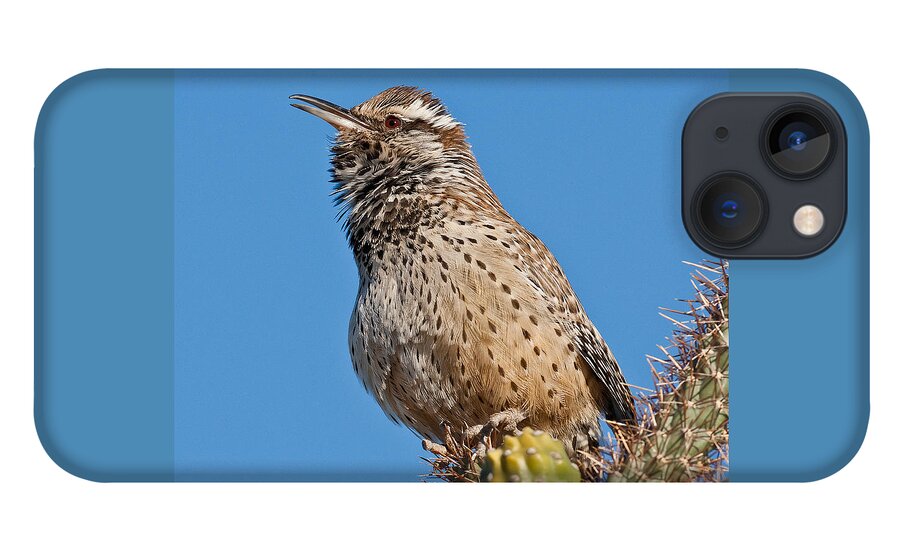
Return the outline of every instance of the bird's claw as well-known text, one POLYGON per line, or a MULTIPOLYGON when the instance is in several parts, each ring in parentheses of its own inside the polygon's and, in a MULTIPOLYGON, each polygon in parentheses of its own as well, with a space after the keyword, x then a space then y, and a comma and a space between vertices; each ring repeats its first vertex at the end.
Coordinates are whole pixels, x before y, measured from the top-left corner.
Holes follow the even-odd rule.
POLYGON ((485 424, 470 426, 465 429, 464 435, 467 443, 479 438, 479 447, 484 444, 486 438, 495 430, 506 433, 511 433, 518 430, 518 424, 525 420, 525 415, 519 410, 505 410, 492 415, 485 424))

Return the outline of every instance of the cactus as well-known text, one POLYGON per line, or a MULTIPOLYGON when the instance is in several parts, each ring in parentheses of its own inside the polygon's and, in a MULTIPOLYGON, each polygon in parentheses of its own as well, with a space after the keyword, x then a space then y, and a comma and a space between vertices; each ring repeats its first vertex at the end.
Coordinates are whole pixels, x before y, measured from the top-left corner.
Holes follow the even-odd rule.
MULTIPOLYGON (((627 451, 628 455, 611 456, 612 463, 605 468, 607 481, 672 481, 723 480, 727 469, 728 421, 728 328, 727 265, 722 261, 718 279, 710 279, 702 272, 696 272, 693 276, 697 293, 695 299, 688 302, 689 310, 675 313, 689 317, 687 321, 672 320, 677 326, 663 357, 650 357, 657 380, 656 394, 645 400, 645 419, 642 425, 622 433, 620 449, 627 451)), ((708 266, 696 266, 706 272, 716 269, 708 266)))
POLYGON ((577 482, 581 480, 579 469, 569 459, 562 443, 546 433, 526 427, 521 432, 504 437, 501 447, 487 452, 481 471, 480 480, 484 482, 577 482))
POLYGON ((496 481, 577 480, 590 481, 721 481, 726 479, 728 462, 728 263, 721 260, 702 264, 688 264, 695 269, 691 279, 696 292, 683 311, 665 310, 674 316, 662 314, 676 326, 661 356, 648 356, 656 384, 654 392, 637 398, 639 421, 632 425, 610 424, 615 435, 604 443, 576 453, 572 459, 578 470, 573 468, 562 444, 545 434, 527 429, 522 434, 505 436, 500 450, 490 447, 502 439, 496 430, 476 437, 455 434, 447 427, 444 445, 424 441, 425 449, 435 455, 429 476, 451 481, 496 481), (534 455, 526 454, 533 447, 534 455))

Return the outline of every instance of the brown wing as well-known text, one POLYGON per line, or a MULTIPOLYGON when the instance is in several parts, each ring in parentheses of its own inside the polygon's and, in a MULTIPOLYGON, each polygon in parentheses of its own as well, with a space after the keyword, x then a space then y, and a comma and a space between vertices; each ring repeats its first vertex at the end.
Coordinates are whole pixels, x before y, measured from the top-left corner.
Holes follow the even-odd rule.
POLYGON ((604 396, 602 407, 608 419, 619 421, 634 421, 635 411, 632 397, 618 363, 604 340, 589 319, 555 257, 537 237, 521 227, 519 240, 530 255, 522 260, 529 259, 530 263, 523 263, 521 268, 533 285, 548 300, 552 314, 573 343, 581 357, 603 386, 604 396))

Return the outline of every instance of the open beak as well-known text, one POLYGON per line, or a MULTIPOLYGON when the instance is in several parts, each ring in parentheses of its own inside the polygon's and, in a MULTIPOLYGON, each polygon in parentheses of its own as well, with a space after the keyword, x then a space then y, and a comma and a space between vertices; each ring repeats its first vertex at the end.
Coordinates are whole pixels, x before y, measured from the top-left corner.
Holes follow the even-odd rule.
POLYGON ((321 99, 310 96, 297 94, 290 96, 290 100, 296 100, 304 102, 308 105, 294 103, 290 105, 320 118, 339 130, 355 130, 360 131, 371 130, 366 123, 354 115, 349 110, 321 99))

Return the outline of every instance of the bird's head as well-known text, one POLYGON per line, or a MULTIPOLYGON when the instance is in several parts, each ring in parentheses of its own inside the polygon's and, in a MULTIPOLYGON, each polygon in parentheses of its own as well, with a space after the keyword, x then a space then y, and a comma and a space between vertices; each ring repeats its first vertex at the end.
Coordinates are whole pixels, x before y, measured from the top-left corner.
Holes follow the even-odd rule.
POLYGON ((318 117, 335 127, 338 131, 332 151, 333 178, 340 186, 358 182, 420 180, 428 174, 446 167, 461 156, 470 158, 471 154, 462 125, 451 116, 441 101, 429 92, 409 86, 398 86, 386 90, 349 110, 321 99, 305 95, 294 95, 289 98, 300 101, 293 106, 318 117))
POLYGON ((338 130, 332 149, 332 180, 335 184, 335 202, 340 206, 349 241, 362 268, 372 261, 372 254, 387 244, 409 239, 421 229, 437 225, 445 219, 466 211, 486 217, 490 214, 504 214, 503 208, 486 182, 466 140, 463 126, 452 117, 442 103, 429 92, 412 87, 398 86, 386 90, 350 110, 312 96, 294 95, 295 107, 323 119, 338 130))

